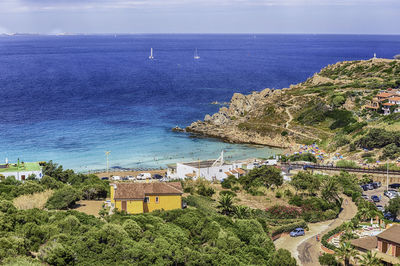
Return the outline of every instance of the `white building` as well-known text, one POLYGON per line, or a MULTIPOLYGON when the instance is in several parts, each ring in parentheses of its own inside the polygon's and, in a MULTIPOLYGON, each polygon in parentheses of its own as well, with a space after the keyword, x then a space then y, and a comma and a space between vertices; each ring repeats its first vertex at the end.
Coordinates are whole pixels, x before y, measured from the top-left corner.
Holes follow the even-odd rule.
POLYGON ((214 180, 222 180, 233 173, 235 173, 234 175, 238 177, 240 172, 241 175, 243 170, 239 171, 239 168, 246 167, 245 163, 241 162, 225 162, 223 158, 223 151, 220 157, 216 160, 194 161, 193 162, 177 163, 176 166, 170 165, 167 172, 168 177, 172 179, 198 178, 204 178, 211 181, 214 180))
POLYGON ((43 177, 42 166, 37 162, 27 163, 29 162, 23 162, 21 163, 17 163, 13 164, 9 163, 4 164, 0 164, 0 177, 2 177, 6 178, 10 176, 14 176, 17 180, 21 181, 26 180, 29 176, 34 175, 37 179, 41 179, 43 177))

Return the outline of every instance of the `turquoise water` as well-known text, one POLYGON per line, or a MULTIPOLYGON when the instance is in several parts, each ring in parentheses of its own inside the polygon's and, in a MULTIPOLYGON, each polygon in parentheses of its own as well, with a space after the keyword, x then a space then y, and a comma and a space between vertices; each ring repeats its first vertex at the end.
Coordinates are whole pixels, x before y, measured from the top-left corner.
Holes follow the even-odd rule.
POLYGON ((380 57, 390 58, 399 52, 400 36, 304 35, 242 35, 133 35, 113 36, 0 36, 0 159, 32 161, 52 160, 61 163, 67 168, 83 171, 105 167, 106 161, 104 151, 111 151, 110 160, 112 166, 137 168, 152 167, 164 167, 168 163, 191 160, 217 158, 223 148, 228 158, 267 157, 280 151, 271 148, 247 145, 228 144, 213 139, 191 138, 187 134, 171 132, 171 128, 177 125, 182 127, 217 111, 220 106, 210 104, 214 101, 228 102, 234 92, 248 93, 266 88, 281 88, 303 81, 328 64, 343 60, 368 59, 375 53, 380 57), (154 48, 155 60, 148 60, 150 47, 154 48), (197 47, 201 60, 192 60, 197 47))

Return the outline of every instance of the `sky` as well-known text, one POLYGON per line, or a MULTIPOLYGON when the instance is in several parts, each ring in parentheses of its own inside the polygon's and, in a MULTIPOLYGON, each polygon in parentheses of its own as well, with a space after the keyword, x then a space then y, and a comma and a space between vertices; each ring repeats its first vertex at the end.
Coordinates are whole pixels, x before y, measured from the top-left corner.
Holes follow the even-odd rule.
POLYGON ((400 0, 0 0, 0 33, 39 33, 44 34, 77 33, 97 34, 106 33, 282 33, 341 34, 400 34, 400 0))

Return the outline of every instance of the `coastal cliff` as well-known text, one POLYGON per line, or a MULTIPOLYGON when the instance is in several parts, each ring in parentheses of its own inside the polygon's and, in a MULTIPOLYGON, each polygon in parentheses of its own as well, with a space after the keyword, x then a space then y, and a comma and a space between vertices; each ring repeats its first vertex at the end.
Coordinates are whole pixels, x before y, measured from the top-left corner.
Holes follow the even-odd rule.
POLYGON ((362 61, 347 61, 328 66, 323 69, 304 82, 280 90, 268 89, 246 95, 235 93, 227 107, 221 107, 217 113, 205 116, 203 121, 196 121, 186 128, 186 132, 212 137, 220 138, 227 142, 260 144, 285 148, 298 144, 317 142, 324 145, 328 150, 335 151, 349 146, 353 139, 352 135, 360 132, 362 128, 375 127, 385 127, 385 121, 380 109, 375 112, 371 112, 365 108, 373 99, 376 95, 384 90, 398 88, 400 84, 400 61, 387 59, 373 59, 362 61), (350 131, 351 126, 357 130, 350 131))

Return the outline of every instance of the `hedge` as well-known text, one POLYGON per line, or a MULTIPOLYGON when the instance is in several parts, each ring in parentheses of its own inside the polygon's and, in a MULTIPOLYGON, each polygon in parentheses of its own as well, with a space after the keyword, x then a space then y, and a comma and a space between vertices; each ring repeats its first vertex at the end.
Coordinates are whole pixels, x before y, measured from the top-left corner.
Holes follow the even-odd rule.
POLYGON ((306 229, 308 229, 307 223, 304 220, 302 221, 290 224, 283 225, 276 228, 271 234, 272 237, 278 234, 286 232, 289 232, 295 229, 300 227, 306 229))
POLYGON ((332 250, 335 250, 336 248, 337 247, 332 244, 328 243, 328 240, 329 238, 337 233, 338 233, 343 230, 343 224, 339 226, 325 234, 321 239, 321 242, 323 246, 332 250))

